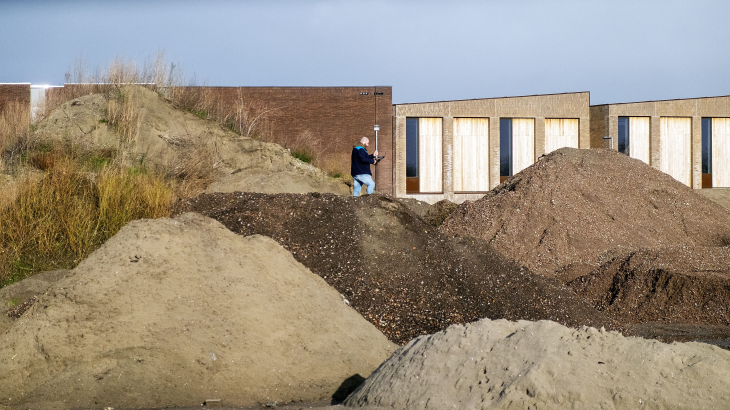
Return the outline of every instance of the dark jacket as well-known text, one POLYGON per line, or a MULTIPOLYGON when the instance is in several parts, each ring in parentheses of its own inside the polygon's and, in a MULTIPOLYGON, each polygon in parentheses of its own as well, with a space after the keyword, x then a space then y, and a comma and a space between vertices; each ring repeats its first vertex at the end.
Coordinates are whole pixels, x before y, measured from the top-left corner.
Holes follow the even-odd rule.
POLYGON ((375 156, 367 153, 367 151, 362 145, 358 145, 353 148, 351 156, 351 176, 366 174, 371 175, 370 164, 375 164, 375 156))

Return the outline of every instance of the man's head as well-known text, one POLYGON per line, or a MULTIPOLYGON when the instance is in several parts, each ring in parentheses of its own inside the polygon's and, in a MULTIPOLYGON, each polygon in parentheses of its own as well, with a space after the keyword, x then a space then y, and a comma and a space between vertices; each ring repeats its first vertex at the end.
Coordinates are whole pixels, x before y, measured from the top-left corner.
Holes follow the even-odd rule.
POLYGON ((365 147, 368 147, 369 145, 369 139, 366 137, 364 137, 360 139, 360 143, 365 147))

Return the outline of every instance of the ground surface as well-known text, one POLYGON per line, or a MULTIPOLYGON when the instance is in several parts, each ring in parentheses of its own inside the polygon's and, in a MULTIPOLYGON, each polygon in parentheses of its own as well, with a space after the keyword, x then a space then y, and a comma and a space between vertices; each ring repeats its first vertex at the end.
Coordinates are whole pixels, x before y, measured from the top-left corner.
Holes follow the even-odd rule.
POLYGON ((404 343, 416 336, 442 330, 451 324, 470 322, 484 317, 533 320, 548 319, 574 326, 588 325, 612 327, 617 324, 595 310, 569 290, 550 280, 520 268, 500 255, 483 240, 449 237, 440 233, 398 201, 379 195, 356 198, 323 194, 294 195, 290 194, 267 195, 248 193, 202 195, 177 204, 177 212, 194 211, 214 218, 234 232, 243 235, 259 234, 269 236, 291 251, 295 258, 338 290, 358 312, 374 324, 394 342, 404 343))
POLYGON ((583 150, 564 148, 540 158, 537 162, 488 193, 482 199, 460 205, 440 228, 443 233, 466 235, 485 239, 498 251, 536 273, 556 278, 564 283, 588 273, 616 255, 632 250, 665 246, 730 246, 730 210, 699 195, 695 191, 643 162, 611 150, 597 149, 583 150))
POLYGON ((216 221, 193 213, 174 219, 143 220, 132 222, 82 263, 70 275, 56 282, 28 311, 0 336, 0 402, 24 409, 102 408, 108 406, 120 408, 198 406, 207 399, 222 398, 230 405, 244 406, 276 401, 329 400, 345 380, 356 374, 368 376, 396 347, 343 301, 339 293, 305 268, 275 242, 262 236, 241 237, 232 233, 216 221))
POLYGON ((571 329, 552 322, 515 322, 482 320, 463 326, 453 326, 443 332, 415 339, 397 351, 356 391, 345 402, 346 406, 366 405, 383 408, 412 409, 450 408, 487 409, 556 409, 575 408, 598 409, 680 409, 721 408, 730 401, 730 352, 700 343, 668 344, 636 338, 626 338, 619 334, 590 328, 571 329))

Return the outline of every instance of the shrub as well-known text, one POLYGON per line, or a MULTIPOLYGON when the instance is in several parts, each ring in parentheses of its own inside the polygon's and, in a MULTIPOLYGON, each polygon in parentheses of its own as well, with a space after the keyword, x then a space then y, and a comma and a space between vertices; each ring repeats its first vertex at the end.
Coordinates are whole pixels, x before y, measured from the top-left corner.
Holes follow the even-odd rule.
POLYGON ((311 163, 314 159, 314 155, 309 152, 308 150, 302 149, 296 149, 292 151, 291 150, 292 157, 293 156, 303 162, 307 163, 311 163))

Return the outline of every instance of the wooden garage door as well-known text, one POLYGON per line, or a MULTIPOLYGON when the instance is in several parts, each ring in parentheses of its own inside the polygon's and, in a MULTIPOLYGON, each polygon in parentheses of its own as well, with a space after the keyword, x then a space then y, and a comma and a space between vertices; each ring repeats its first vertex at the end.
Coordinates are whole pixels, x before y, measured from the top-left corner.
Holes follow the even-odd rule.
POLYGON ((419 159, 418 157, 420 192, 429 192, 438 193, 442 192, 442 118, 419 118, 418 135, 419 139, 418 146, 419 159))
POLYGON ((649 150, 650 138, 650 117, 630 117, 629 122, 630 137, 629 144, 630 149, 629 150, 631 157, 641 160, 647 164, 650 164, 650 154, 649 150))
POLYGON ((660 141, 661 171, 665 172, 686 185, 691 186, 691 118, 663 117, 660 120, 660 141))
POLYGON ((546 154, 563 147, 578 148, 579 128, 579 119, 545 119, 545 152, 546 154))
POLYGON ((489 140, 489 118, 454 118, 454 158, 453 162, 454 188, 455 192, 476 192, 489 190, 488 158, 489 140))
POLYGON ((526 119, 512 118, 512 143, 513 165, 512 169, 513 175, 533 164, 535 159, 534 154, 534 119, 526 119))
POLYGON ((712 187, 730 187, 730 118, 712 118, 712 125, 712 187))

